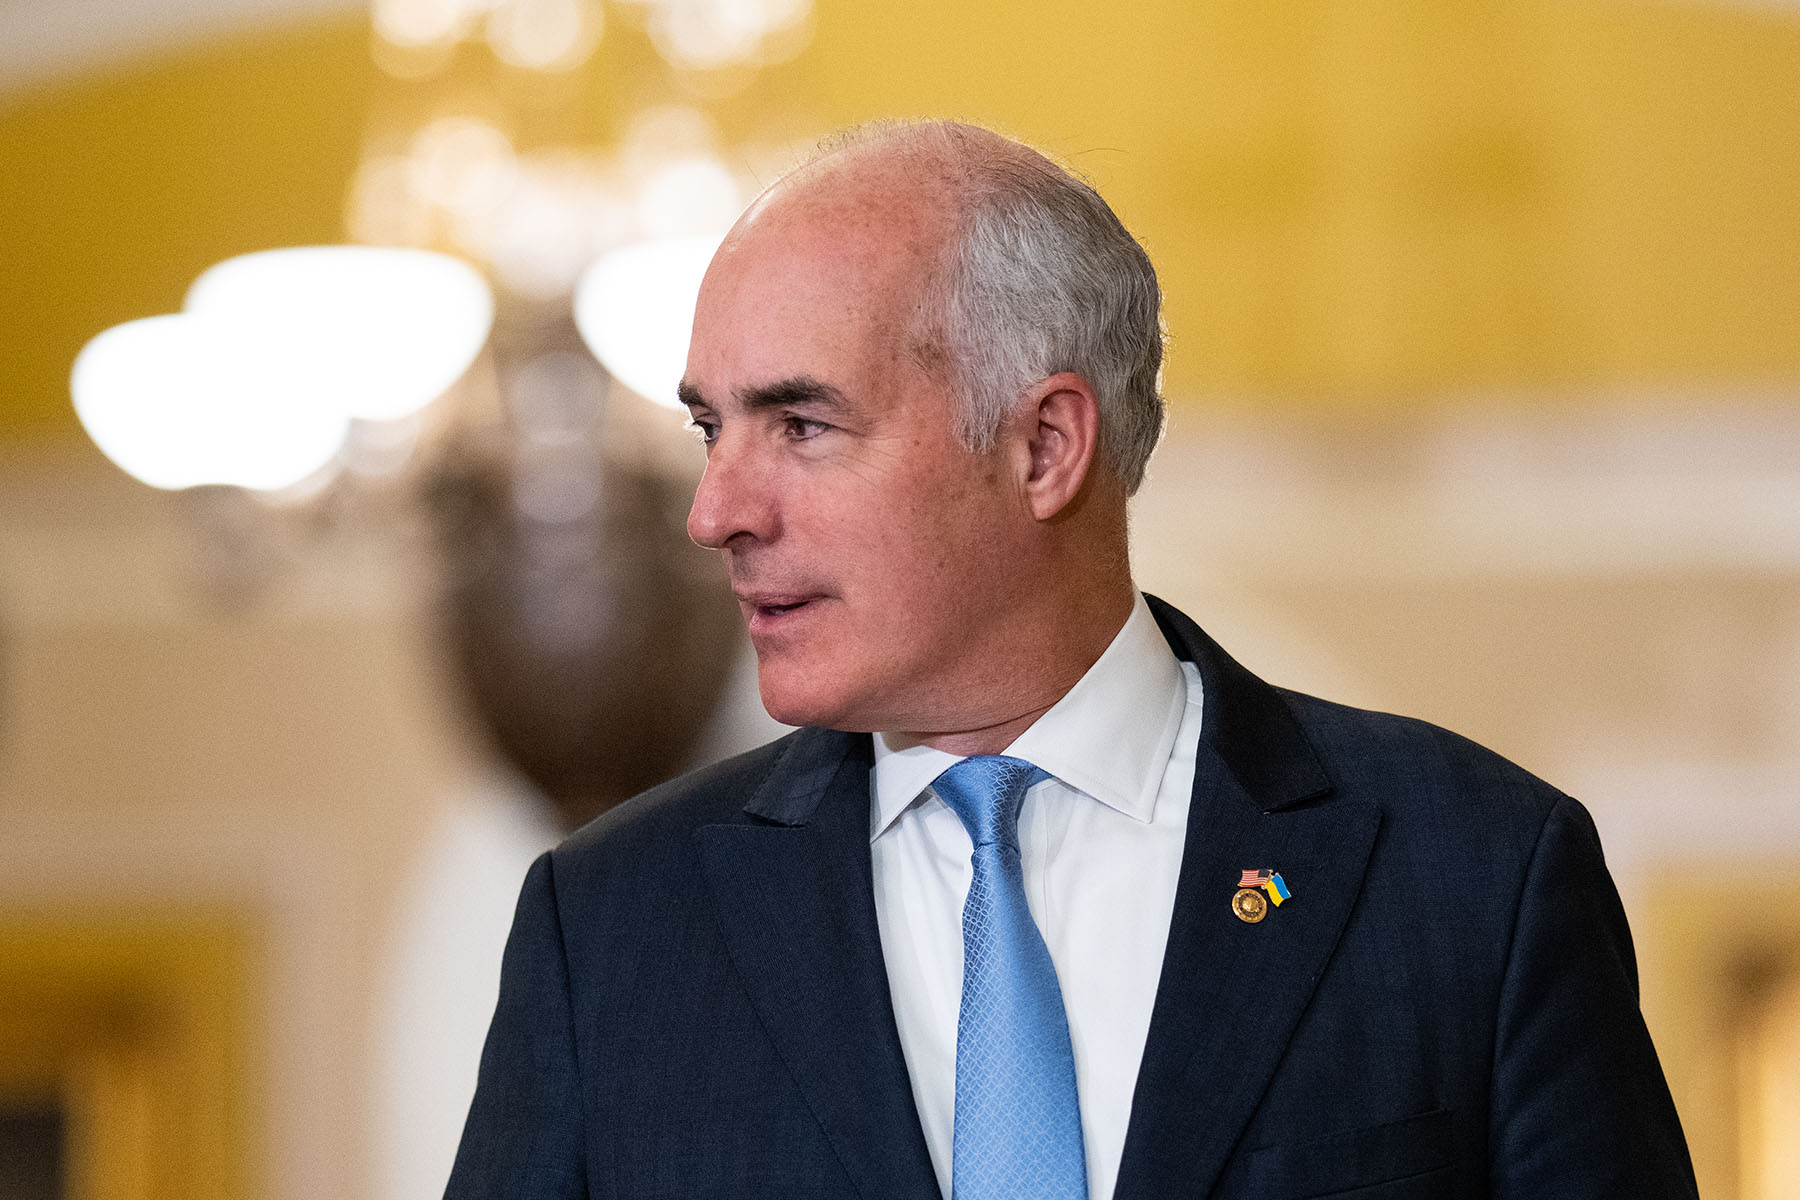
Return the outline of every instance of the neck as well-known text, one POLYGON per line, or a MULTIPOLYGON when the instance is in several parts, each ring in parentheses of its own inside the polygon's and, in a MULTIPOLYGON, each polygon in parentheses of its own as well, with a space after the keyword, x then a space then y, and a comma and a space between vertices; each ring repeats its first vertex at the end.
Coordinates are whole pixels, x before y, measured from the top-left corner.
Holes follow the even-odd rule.
POLYGON ((922 744, 959 756, 1001 753, 1067 694, 1107 649, 1129 618, 1136 595, 1127 575, 1121 575, 1123 581, 1082 595, 1058 593, 1041 623, 1022 621, 1020 627, 1033 630, 1032 643, 1040 652, 1022 665, 1023 670, 1004 681, 1005 694, 1001 701, 972 704, 965 710, 977 714, 971 723, 955 729, 916 730, 884 733, 888 744, 896 749, 922 744))

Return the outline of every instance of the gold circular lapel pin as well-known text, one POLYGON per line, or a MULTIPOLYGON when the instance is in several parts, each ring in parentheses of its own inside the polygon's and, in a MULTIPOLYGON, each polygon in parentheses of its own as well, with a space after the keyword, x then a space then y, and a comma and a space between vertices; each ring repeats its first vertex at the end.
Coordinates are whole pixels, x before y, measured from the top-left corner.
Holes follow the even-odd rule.
POLYGON ((1246 869, 1241 872, 1237 890, 1232 898, 1231 907, 1235 917, 1247 923, 1258 923, 1265 919, 1271 906, 1278 907, 1293 895, 1278 871, 1264 869, 1246 869))
POLYGON ((1263 893, 1259 890, 1248 888, 1241 888, 1235 894, 1232 900, 1232 911, 1241 920, 1248 923, 1261 922, 1267 915, 1268 903, 1263 893))

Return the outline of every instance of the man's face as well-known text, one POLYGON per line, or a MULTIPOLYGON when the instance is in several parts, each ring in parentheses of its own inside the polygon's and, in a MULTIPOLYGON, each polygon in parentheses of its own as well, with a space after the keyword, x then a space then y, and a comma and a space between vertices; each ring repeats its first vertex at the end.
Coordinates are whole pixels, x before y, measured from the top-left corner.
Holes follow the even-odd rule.
POLYGON ((1003 452, 972 456, 956 440, 950 391, 906 356, 901 332, 930 236, 876 215, 780 211, 762 213, 728 242, 708 273, 698 306, 682 394, 707 444, 707 464, 687 524, 695 542, 723 550, 758 659, 760 691, 768 712, 783 722, 863 730, 949 730, 1000 681, 982 657, 983 633, 1007 618, 1007 540, 1017 535, 1020 508, 1003 452))

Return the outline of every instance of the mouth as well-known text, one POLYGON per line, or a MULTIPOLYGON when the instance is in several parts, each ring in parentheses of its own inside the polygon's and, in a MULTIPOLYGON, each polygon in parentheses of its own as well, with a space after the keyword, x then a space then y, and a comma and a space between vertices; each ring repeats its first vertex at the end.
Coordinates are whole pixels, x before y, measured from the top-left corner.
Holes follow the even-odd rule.
POLYGON ((764 631, 790 618, 814 608, 823 597, 819 595, 747 593, 738 593, 737 598, 752 632, 764 631))

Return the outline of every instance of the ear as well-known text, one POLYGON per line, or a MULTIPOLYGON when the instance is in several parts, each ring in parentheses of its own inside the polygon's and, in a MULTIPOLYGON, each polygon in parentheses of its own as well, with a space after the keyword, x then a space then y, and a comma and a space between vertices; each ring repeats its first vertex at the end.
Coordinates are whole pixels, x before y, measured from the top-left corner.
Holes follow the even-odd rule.
POLYGON ((1030 388, 1016 409, 1027 457, 1023 492, 1032 515, 1039 520, 1053 519, 1072 504, 1095 469, 1099 428, 1098 402, 1092 388, 1082 376, 1066 372, 1050 376, 1030 388))

